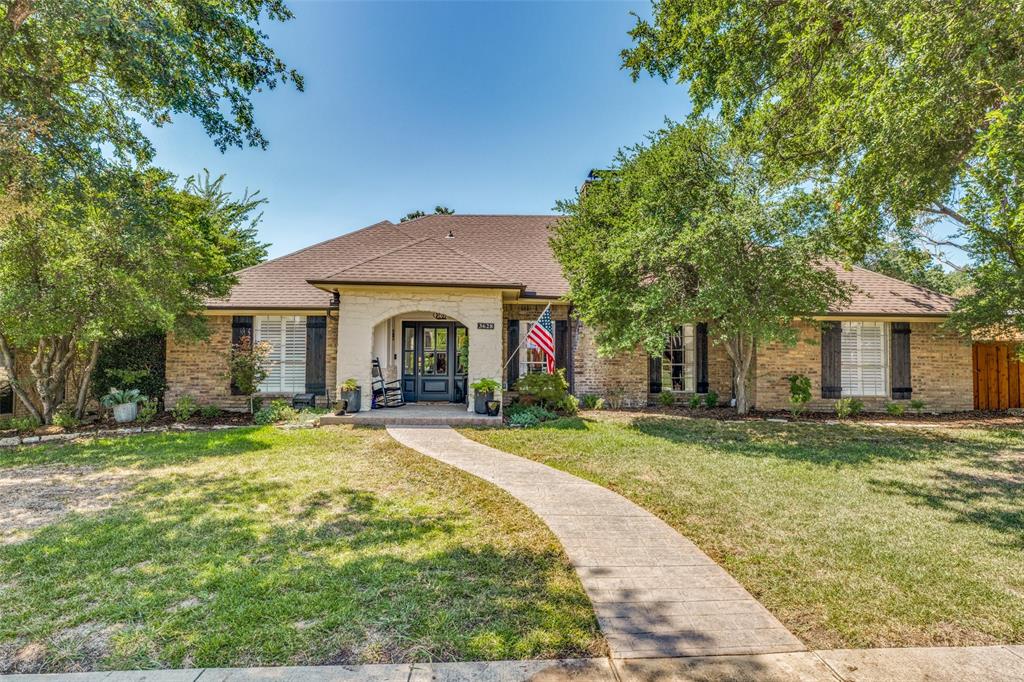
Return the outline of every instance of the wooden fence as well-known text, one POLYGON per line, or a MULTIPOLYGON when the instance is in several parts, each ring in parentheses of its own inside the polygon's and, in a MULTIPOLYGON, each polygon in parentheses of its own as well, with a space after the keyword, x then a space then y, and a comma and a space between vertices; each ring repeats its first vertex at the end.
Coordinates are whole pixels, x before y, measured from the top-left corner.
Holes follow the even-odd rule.
POLYGON ((974 393, 974 408, 981 410, 1003 410, 1011 408, 1021 408, 1024 403, 1024 363, 1019 362, 1016 355, 1016 344, 1008 343, 975 343, 973 347, 974 393))

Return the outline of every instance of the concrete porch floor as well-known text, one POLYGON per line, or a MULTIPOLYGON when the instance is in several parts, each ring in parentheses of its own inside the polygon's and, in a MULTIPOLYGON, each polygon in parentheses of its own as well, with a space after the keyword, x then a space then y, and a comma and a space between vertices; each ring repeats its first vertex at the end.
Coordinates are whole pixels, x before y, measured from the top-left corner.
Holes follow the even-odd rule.
POLYGON ((345 424, 385 426, 390 425, 420 426, 429 425, 464 426, 470 425, 485 426, 499 426, 503 423, 501 417, 491 417, 468 412, 465 404, 421 404, 409 403, 402 407, 368 410, 342 416, 324 415, 319 420, 320 426, 345 424))

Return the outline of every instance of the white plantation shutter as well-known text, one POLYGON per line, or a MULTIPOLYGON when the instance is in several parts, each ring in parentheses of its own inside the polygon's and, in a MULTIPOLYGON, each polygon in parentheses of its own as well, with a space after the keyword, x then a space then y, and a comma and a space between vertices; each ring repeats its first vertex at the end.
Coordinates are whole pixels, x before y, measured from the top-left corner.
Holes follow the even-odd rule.
POLYGON ((879 322, 842 322, 841 367, 842 396, 886 396, 887 363, 886 324, 879 322))
POLYGON ((284 367, 282 382, 282 391, 287 392, 301 393, 305 392, 306 354, 306 342, 307 334, 305 317, 285 318, 285 342, 283 363, 284 367))
POLYGON ((306 318, 294 316, 256 316, 254 320, 254 335, 257 343, 266 342, 270 344, 271 350, 267 359, 268 377, 260 384, 259 391, 267 393, 292 393, 305 392, 306 318))

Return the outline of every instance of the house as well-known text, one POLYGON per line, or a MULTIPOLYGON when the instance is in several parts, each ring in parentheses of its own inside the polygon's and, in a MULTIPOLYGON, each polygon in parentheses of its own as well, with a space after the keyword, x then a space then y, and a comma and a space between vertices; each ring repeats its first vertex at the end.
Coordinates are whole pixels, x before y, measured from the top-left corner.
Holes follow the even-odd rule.
MULTIPOLYGON (((724 402, 732 395, 731 363, 724 348, 708 341, 706 325, 685 325, 668 340, 663 354, 651 358, 642 349, 612 357, 598 356, 593 332, 573 317, 566 281, 547 244, 554 215, 429 215, 399 224, 384 221, 240 271, 239 282, 225 300, 208 301, 209 339, 197 343, 168 338, 166 364, 169 404, 184 393, 227 408, 242 408, 245 399, 233 393, 225 372, 225 352, 244 335, 272 342, 272 371, 261 387, 266 397, 307 392, 336 394, 339 383, 352 376, 364 387, 362 409, 370 408, 371 363, 378 358, 388 379, 399 380, 408 401, 465 402, 471 382, 491 376, 510 388, 518 376, 544 369, 543 355, 528 346, 515 353, 532 322, 550 302, 555 323, 557 365, 566 369, 573 393, 617 397, 626 406, 643 406, 668 390, 682 397, 714 390, 724 402)), ((935 411, 971 410, 973 403, 972 342, 941 327, 955 301, 949 297, 857 267, 847 271, 835 264, 839 277, 857 287, 850 303, 820 318, 825 324, 799 324, 802 342, 793 348, 771 343, 758 348, 750 391, 754 406, 764 410, 788 408, 788 376, 798 372, 811 378, 814 409, 830 409, 838 397, 857 396, 870 409, 882 409, 888 401, 918 398, 935 411)))

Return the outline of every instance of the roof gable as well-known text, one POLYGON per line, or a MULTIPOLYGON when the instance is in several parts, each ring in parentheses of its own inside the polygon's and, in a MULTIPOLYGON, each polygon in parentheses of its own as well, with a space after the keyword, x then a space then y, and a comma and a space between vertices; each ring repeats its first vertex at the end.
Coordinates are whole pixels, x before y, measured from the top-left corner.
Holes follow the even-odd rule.
MULTIPOLYGON (((332 296, 309 282, 366 283, 450 286, 477 286, 521 288, 525 297, 562 298, 568 294, 568 285, 550 247, 551 227, 559 218, 551 215, 428 215, 400 224, 383 221, 238 272, 239 282, 226 299, 207 301, 210 308, 275 309, 326 308, 332 296)), ((849 304, 831 312, 835 314, 864 315, 949 315, 956 302, 954 298, 858 267, 848 269, 835 261, 828 262, 840 279, 857 287, 849 304)))

